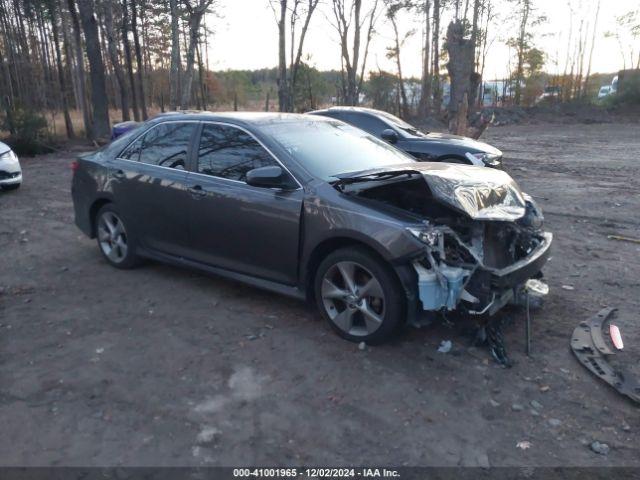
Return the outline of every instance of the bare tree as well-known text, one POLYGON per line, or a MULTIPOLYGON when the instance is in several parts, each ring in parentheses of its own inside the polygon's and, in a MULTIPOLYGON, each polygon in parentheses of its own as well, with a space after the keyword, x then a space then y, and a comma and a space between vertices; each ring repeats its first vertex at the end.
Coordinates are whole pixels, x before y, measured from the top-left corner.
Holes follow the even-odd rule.
POLYGON ((82 50, 82 41, 80 23, 74 0, 67 0, 68 7, 72 21, 73 27, 73 31, 74 45, 76 57, 76 67, 77 83, 80 101, 80 106, 82 111, 85 134, 86 138, 93 138, 93 128, 91 115, 88 104, 87 99, 85 83, 84 56, 82 50))
POLYGON ((129 29, 129 18, 127 0, 123 0, 121 5, 122 11, 122 16, 121 29, 124 52, 128 78, 130 86, 133 113, 135 122, 140 120, 140 112, 138 106, 138 96, 136 92, 136 85, 133 70, 133 65, 131 49, 128 35, 129 29))
POLYGON ((180 57, 179 21, 178 0, 169 0, 171 21, 171 54, 170 77, 170 110, 176 110, 178 103, 178 97, 180 90, 180 83, 182 71, 180 57))
POLYGON ((137 22, 138 15, 137 10, 136 0, 131 0, 130 4, 131 6, 131 29, 133 36, 137 68, 138 86, 138 93, 140 102, 140 106, 143 120, 147 120, 148 116, 146 106, 144 83, 143 72, 144 68, 142 60, 141 45, 140 45, 137 22))
POLYGON ((433 11, 433 23, 432 46, 433 51, 432 60, 433 62, 431 72, 433 80, 433 103, 435 112, 439 113, 441 109, 442 99, 442 92, 440 82, 440 50, 439 46, 440 34, 440 26, 441 4, 440 0, 434 0, 433 11))
POLYGON ((108 99, 106 91, 105 69, 100 48, 98 27, 94 9, 94 4, 93 0, 83 0, 79 2, 79 11, 86 42, 86 51, 90 69, 91 96, 93 111, 93 133, 92 138, 96 139, 101 138, 108 138, 110 131, 110 125, 108 107, 108 99))
POLYGON ((457 20, 450 23, 447 29, 446 46, 449 58, 447 65, 451 86, 448 110, 449 118, 449 130, 456 134, 465 135, 467 126, 467 116, 469 105, 469 95, 474 64, 474 45, 470 39, 465 37, 465 23, 461 20, 457 20))
POLYGON ((58 82, 59 82, 66 133, 69 139, 74 138, 74 130, 69 111, 69 102, 65 74, 62 63, 62 57, 59 42, 58 22, 57 7, 53 0, 48 0, 48 8, 50 13, 53 38, 58 76, 58 82))
POLYGON ((124 71, 120 62, 120 55, 118 49, 118 41, 114 25, 113 14, 113 2, 108 0, 102 2, 101 6, 103 11, 104 25, 104 35, 107 41, 107 49, 117 82, 119 88, 122 112, 122 117, 123 121, 130 120, 129 108, 129 96, 124 71))
POLYGON ((521 89, 523 80, 525 55, 528 44, 527 40, 528 36, 527 28, 531 11, 531 0, 514 0, 519 3, 520 11, 520 15, 518 36, 516 44, 517 59, 514 94, 514 102, 518 105, 520 105, 521 99, 521 89))
MULTIPOLYGON (((338 33, 341 52, 341 60, 343 67, 346 71, 345 94, 344 102, 350 105, 358 105, 361 82, 358 77, 360 57, 362 53, 365 60, 368 54, 369 43, 373 30, 376 16, 377 0, 366 14, 362 16, 362 0, 332 0, 333 14, 335 22, 334 26, 338 33), (362 28, 368 21, 369 27, 364 52, 361 52, 361 34, 362 28), (351 36, 351 27, 353 27, 353 33, 351 36)), ((362 72, 364 72, 364 59, 363 61, 362 72)))
POLYGON ((320 0, 308 0, 304 2, 300 0, 294 0, 290 3, 286 0, 270 0, 269 4, 272 8, 278 29, 278 56, 279 60, 278 71, 278 94, 280 111, 293 111, 295 107, 295 93, 298 80, 298 74, 302 60, 303 49, 305 40, 310 22, 320 0), (299 35, 297 26, 300 18, 304 18, 299 35), (287 37, 289 37, 289 61, 287 65, 287 37), (287 32, 287 15, 289 11, 289 28, 287 32))
MULTIPOLYGON (((276 18, 278 29, 278 57, 279 61, 278 68, 278 76, 277 80, 278 88, 279 111, 284 112, 289 110, 289 102, 286 55, 286 26, 287 0, 279 0, 279 5, 280 7, 279 14, 276 18)), ((272 3, 270 4, 274 10, 275 15, 275 9, 272 3)))
POLYGON ((193 5, 190 0, 184 0, 184 4, 188 15, 188 27, 189 41, 186 58, 186 68, 182 87, 181 108, 185 109, 189 107, 191 99, 191 90, 194 71, 195 55, 195 50, 198 39, 198 35, 202 18, 215 0, 198 0, 197 4, 193 5))
POLYGON ((425 20, 425 28, 423 50, 423 64, 422 71, 421 94, 418 111, 418 114, 423 117, 427 116, 428 110, 430 105, 431 89, 432 82, 431 73, 431 59, 430 55, 431 29, 430 31, 431 23, 430 18, 431 0, 425 0, 422 6, 425 20))
POLYGON ((401 59, 401 48, 405 41, 414 31, 409 31, 401 39, 398 27, 397 18, 398 13, 407 6, 404 1, 390 0, 385 0, 386 8, 386 16, 392 26, 394 34, 394 46, 387 48, 387 54, 388 58, 393 58, 396 62, 398 78, 398 90, 401 101, 400 110, 400 115, 404 118, 408 118, 410 113, 402 70, 401 59))

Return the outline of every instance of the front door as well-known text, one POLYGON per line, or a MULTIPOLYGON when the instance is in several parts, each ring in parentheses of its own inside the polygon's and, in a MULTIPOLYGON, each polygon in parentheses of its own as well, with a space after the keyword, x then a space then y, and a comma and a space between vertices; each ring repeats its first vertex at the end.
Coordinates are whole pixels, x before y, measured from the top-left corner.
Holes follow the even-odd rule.
POLYGON ((246 173, 251 169, 271 165, 279 165, 278 161, 251 134, 235 126, 204 122, 199 142, 196 165, 190 179, 189 189, 191 193, 190 226, 194 259, 215 266, 291 285, 296 283, 301 214, 303 191, 292 177, 288 177, 289 187, 281 189, 265 188, 246 185, 246 173))

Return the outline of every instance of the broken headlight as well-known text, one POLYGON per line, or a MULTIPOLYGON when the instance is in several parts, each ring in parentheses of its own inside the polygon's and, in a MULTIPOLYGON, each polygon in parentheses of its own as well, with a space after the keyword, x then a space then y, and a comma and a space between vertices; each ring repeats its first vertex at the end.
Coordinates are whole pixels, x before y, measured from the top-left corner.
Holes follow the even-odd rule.
POLYGON ((441 232, 431 229, 415 228, 411 228, 411 227, 406 229, 416 238, 423 243, 433 247, 439 246, 441 237, 441 232))
POLYGON ((523 218, 519 220, 520 225, 538 230, 541 229, 544 222, 544 217, 540 209, 537 204, 531 196, 527 194, 523 194, 526 206, 526 212, 523 218))
POLYGON ((483 153, 485 152, 473 153, 469 152, 465 154, 468 160, 469 159, 473 165, 481 166, 485 166, 497 167, 501 165, 501 155, 495 154, 483 153))

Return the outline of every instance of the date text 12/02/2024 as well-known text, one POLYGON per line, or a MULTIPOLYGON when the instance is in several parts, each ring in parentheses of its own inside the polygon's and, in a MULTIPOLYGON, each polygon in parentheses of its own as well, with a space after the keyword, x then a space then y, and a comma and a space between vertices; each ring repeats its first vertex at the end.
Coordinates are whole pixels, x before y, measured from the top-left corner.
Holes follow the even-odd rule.
POLYGON ((233 470, 233 477, 238 478, 246 477, 265 478, 292 478, 296 477, 311 478, 354 478, 358 477, 365 478, 396 478, 400 476, 397 470, 382 468, 283 468, 238 468, 233 470))

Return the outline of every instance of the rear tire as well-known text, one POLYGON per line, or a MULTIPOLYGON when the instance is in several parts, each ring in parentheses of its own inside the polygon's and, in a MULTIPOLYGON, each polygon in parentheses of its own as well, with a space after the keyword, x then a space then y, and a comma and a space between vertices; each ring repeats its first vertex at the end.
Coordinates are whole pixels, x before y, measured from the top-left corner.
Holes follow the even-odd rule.
POLYGON ((363 248, 349 247, 337 250, 330 254, 320 263, 315 276, 314 289, 317 306, 321 314, 339 336, 353 342, 365 342, 369 344, 378 344, 390 339, 405 318, 406 300, 402 287, 391 267, 385 262, 363 248))
POLYGON ((95 217, 95 227, 97 243, 100 251, 109 264, 117 268, 124 269, 134 268, 139 262, 139 258, 136 254, 136 241, 134 237, 123 221, 121 215, 113 204, 109 203, 100 208, 95 217))

